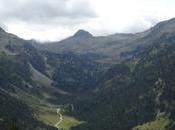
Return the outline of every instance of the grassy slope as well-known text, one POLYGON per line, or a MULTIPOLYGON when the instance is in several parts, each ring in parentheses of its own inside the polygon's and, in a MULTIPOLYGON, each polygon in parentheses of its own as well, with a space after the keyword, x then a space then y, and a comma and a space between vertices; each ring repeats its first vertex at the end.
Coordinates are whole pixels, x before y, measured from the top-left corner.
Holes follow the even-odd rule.
MULTIPOLYGON (((49 125, 54 126, 55 126, 55 124, 59 121, 59 117, 56 113, 56 109, 58 109, 53 107, 51 108, 47 108, 49 107, 41 106, 43 107, 38 107, 37 112, 36 110, 38 120, 39 120, 49 125)), ((82 123, 81 122, 74 118, 69 116, 67 116, 63 114, 63 121, 60 123, 59 128, 66 130, 69 130, 70 128, 78 125, 82 123)))
POLYGON ((72 127, 76 126, 82 123, 83 122, 81 122, 78 120, 72 117, 71 117, 64 115, 63 118, 63 120, 61 124, 60 123, 60 128, 67 130, 68 130, 72 127))
POLYGON ((153 121, 148 122, 141 125, 139 125, 133 128, 133 130, 166 130, 168 125, 171 123, 170 119, 168 117, 164 116, 163 116, 161 117, 160 117, 156 119, 153 121))
MULTIPOLYGON (((42 100, 35 96, 29 94, 24 91, 23 90, 17 89, 17 94, 19 98, 20 99, 21 99, 32 107, 35 115, 38 120, 43 122, 48 125, 53 126, 59 121, 59 118, 56 112, 56 109, 59 108, 60 108, 60 106, 56 106, 52 104, 50 104, 44 100, 42 100)), ((64 115, 64 112, 63 115, 63 120, 59 126, 59 128, 66 129, 64 130, 69 130, 70 128, 78 125, 82 123, 81 122, 74 118, 69 116, 64 115)))

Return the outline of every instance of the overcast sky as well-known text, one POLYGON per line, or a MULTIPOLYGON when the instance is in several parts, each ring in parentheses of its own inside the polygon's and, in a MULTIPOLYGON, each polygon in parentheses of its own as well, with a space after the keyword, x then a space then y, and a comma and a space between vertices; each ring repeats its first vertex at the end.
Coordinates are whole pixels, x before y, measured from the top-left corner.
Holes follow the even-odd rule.
POLYGON ((175 0, 0 0, 0 26, 10 33, 13 33, 25 39, 35 39, 43 41, 52 40, 50 41, 59 40, 65 38, 71 35, 81 28, 90 32, 94 35, 106 35, 115 33, 119 32, 120 33, 132 33, 142 31, 149 28, 157 23, 157 22, 175 17, 175 0))

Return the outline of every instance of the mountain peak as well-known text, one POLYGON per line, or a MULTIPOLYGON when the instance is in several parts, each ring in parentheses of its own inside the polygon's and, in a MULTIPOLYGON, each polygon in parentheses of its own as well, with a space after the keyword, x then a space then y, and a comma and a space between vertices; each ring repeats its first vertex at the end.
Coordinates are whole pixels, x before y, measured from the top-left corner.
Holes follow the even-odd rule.
POLYGON ((82 30, 78 30, 74 35, 74 37, 79 37, 86 38, 90 38, 94 36, 87 31, 80 29, 82 30))

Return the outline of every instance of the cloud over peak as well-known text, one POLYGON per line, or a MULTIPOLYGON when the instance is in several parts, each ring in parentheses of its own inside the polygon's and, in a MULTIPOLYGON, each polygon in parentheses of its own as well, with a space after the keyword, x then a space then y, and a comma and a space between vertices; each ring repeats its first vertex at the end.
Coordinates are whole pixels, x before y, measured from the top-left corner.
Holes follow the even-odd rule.
POLYGON ((18 35, 23 38, 28 39, 48 40, 59 40, 67 37, 73 34, 76 30, 80 29, 84 29, 89 31, 94 35, 105 35, 119 32, 123 33, 127 32, 132 33, 145 30, 154 25, 160 21, 169 19, 175 16, 175 7, 174 9, 175 1, 173 0, 0 0, 0 26, 9 32, 18 35))

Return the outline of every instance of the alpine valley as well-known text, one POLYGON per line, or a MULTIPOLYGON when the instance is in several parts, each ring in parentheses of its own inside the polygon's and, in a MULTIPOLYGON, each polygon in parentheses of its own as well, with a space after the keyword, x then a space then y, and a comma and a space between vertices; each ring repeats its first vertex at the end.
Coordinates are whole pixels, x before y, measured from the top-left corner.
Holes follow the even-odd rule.
POLYGON ((15 35, 6 32, 0 27, 0 130, 92 130, 175 130, 175 18, 159 23, 146 31, 134 34, 115 34, 107 36, 95 36, 84 30, 80 30, 70 37, 61 41, 51 42, 43 44, 33 40, 24 40, 15 35))

